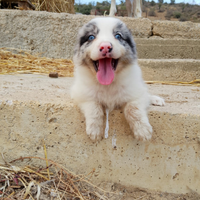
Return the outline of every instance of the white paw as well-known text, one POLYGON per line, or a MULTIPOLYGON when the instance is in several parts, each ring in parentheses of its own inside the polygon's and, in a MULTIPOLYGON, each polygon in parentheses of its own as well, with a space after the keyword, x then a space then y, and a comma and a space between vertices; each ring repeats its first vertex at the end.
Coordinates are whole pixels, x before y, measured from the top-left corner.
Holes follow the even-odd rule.
POLYGON ((97 124, 91 124, 87 126, 86 129, 87 134, 90 138, 91 140, 95 142, 96 141, 98 141, 102 139, 103 137, 103 133, 102 126, 101 126, 97 124))
POLYGON ((148 123, 144 123, 136 122, 134 126, 134 135, 136 139, 144 141, 149 140, 151 139, 152 135, 152 126, 148 123))
POLYGON ((151 104, 157 106, 164 106, 165 104, 165 103, 164 99, 158 96, 152 95, 151 98, 151 104))

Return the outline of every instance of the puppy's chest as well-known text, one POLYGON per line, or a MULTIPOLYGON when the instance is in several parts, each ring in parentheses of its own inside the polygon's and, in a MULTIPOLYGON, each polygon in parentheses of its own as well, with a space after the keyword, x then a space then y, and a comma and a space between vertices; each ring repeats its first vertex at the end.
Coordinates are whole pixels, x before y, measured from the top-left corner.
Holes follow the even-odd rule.
POLYGON ((130 98, 130 96, 124 87, 120 87, 118 88, 102 88, 97 91, 96 94, 97 101, 104 105, 105 106, 109 108, 110 106, 112 109, 117 106, 121 106, 127 102, 130 98))

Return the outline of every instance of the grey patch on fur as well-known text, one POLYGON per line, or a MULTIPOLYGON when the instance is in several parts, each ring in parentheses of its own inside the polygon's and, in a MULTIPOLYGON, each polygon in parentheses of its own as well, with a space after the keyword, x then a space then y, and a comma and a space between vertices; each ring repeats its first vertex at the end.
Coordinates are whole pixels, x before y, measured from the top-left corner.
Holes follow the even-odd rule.
POLYGON ((83 53, 85 48, 89 46, 92 42, 93 41, 88 41, 88 39, 90 35, 94 35, 96 37, 99 32, 99 30, 95 22, 89 22, 89 23, 85 25, 80 29, 78 34, 77 41, 78 41, 74 50, 74 55, 78 54, 82 52, 83 55, 83 53))
POLYGON ((113 30, 113 35, 116 36, 114 35, 119 34, 123 37, 119 40, 122 45, 125 46, 126 50, 128 48, 127 46, 129 46, 129 48, 130 48, 135 59, 137 58, 136 46, 131 33, 130 31, 123 22, 119 22, 113 30))
POLYGON ((82 31, 80 31, 79 42, 80 47, 85 43, 89 44, 90 43, 92 42, 90 41, 88 41, 88 37, 91 35, 95 36, 96 38, 96 36, 99 32, 99 29, 97 27, 95 22, 89 22, 89 23, 85 25, 82 29, 82 31))

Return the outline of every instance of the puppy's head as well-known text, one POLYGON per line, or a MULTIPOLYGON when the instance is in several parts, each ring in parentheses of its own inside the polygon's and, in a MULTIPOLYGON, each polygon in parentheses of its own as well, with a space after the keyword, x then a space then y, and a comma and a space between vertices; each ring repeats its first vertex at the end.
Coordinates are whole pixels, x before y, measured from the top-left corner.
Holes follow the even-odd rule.
POLYGON ((132 37, 131 33, 123 22, 115 18, 103 17, 101 18, 96 18, 92 20, 81 28, 78 35, 78 42, 75 49, 74 54, 74 61, 76 65, 87 68, 89 70, 96 76, 100 84, 104 85, 108 85, 112 83, 116 74, 120 72, 135 61, 137 57, 136 52, 135 44, 132 37))

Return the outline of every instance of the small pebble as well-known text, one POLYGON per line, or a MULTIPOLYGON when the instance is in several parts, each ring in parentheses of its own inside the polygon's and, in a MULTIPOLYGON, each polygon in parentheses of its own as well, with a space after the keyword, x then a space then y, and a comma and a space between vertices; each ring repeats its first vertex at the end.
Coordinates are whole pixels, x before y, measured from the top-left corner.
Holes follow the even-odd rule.
POLYGON ((56 72, 51 72, 50 74, 49 72, 49 77, 54 78, 58 78, 58 73, 56 72))

